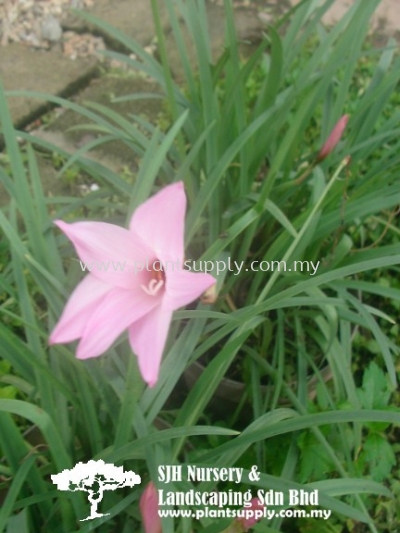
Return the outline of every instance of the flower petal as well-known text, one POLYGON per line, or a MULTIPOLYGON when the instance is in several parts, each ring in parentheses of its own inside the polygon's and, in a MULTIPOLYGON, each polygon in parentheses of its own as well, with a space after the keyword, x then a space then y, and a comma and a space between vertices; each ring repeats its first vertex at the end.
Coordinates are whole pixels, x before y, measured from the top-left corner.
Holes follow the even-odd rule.
POLYGON ((140 287, 133 290, 127 290, 116 287, 111 289, 87 322, 80 342, 78 346, 76 355, 80 359, 84 359, 98 356, 105 352, 119 335, 132 324, 137 321, 152 310, 155 306, 160 305, 161 297, 147 295, 140 287))
POLYGON ((162 356, 166 341, 172 316, 172 311, 161 305, 154 309, 130 326, 129 331, 129 337, 131 346, 138 358, 139 368, 144 380, 148 383, 149 387, 153 387, 157 382, 162 356))
POLYGON ((183 182, 178 182, 165 187, 138 207, 131 218, 130 226, 130 230, 135 232, 143 241, 147 243, 156 254, 158 259, 163 260, 167 252, 169 259, 183 261, 184 253, 184 222, 186 207, 186 198, 184 190, 183 182))
POLYGON ((112 288, 111 286, 99 280, 95 277, 89 274, 79 283, 72 293, 58 322, 52 332, 49 339, 49 344, 65 343, 70 342, 82 336, 84 329, 90 317, 98 306, 101 305, 101 301, 112 288))
POLYGON ((72 242, 80 259, 93 276, 111 285, 127 289, 143 284, 147 285, 149 273, 146 269, 146 260, 155 259, 154 255, 147 246, 136 234, 116 225, 100 222, 78 222, 70 224, 58 220, 54 223, 63 231, 72 242))
POLYGON ((173 270, 167 272, 165 292, 163 300, 164 305, 171 309, 175 310, 179 308, 187 305, 199 297, 204 292, 217 282, 210 274, 189 272, 185 270, 177 271, 171 271, 173 270))

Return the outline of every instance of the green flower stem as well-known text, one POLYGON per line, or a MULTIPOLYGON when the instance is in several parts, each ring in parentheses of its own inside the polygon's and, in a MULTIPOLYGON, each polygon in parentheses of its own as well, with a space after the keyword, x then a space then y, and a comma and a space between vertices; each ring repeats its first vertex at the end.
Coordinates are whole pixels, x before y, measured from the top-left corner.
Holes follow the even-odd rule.
MULTIPOLYGON (((348 163, 348 158, 344 158, 327 185, 323 193, 313 208, 309 216, 284 256, 282 261, 287 262, 305 234, 316 214, 319 210, 332 186, 343 169, 348 163)), ((275 283, 280 273, 280 270, 275 270, 269 279, 268 282, 262 291, 256 302, 257 305, 264 300, 275 283)))

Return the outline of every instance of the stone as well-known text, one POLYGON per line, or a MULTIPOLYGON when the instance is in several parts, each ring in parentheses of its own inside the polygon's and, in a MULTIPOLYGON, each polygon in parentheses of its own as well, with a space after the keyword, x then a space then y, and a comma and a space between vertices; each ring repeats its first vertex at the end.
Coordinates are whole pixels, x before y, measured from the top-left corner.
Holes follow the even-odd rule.
MULTIPOLYGON (((382 30, 388 35, 399 35, 400 23, 400 17, 399 0, 382 0, 371 18, 371 22, 370 26, 371 32, 382 32, 382 30)), ((326 25, 331 26, 341 19, 347 11, 357 0, 336 0, 325 14, 322 20, 326 25)), ((299 4, 301 0, 290 0, 293 5, 299 4)))
POLYGON ((60 40, 62 36, 62 29, 60 24, 58 20, 52 15, 46 15, 42 22, 41 29, 41 35, 42 39, 47 40, 51 42, 56 42, 60 40))
MULTIPOLYGON (((84 80, 94 76, 96 72, 98 62, 94 56, 86 57, 78 57, 74 62, 64 56, 61 50, 54 49, 47 51, 42 50, 37 51, 20 43, 13 43, 1 49, 0 66, 0 77, 6 90, 25 90, 43 92, 55 95, 60 94, 68 94, 73 86, 79 84, 79 80, 84 80)), ((13 120, 18 126, 25 125, 39 114, 46 105, 46 101, 19 97, 10 97, 8 99, 13 120)))
MULTIPOLYGON (((155 33, 150 0, 118 0, 118 3, 108 0, 95 0, 92 7, 87 12, 115 27, 126 35, 135 39, 139 44, 144 45, 149 43, 152 39, 155 33)), ((74 14, 66 13, 63 24, 66 29, 79 32, 91 32, 100 33, 105 39, 107 43, 113 47, 121 47, 116 40, 112 38, 104 31, 94 25, 88 24, 85 20, 74 14)), ((165 8, 163 8, 163 2, 159 2, 163 21, 165 21, 165 8)), ((168 28, 167 23, 163 27, 168 28)))

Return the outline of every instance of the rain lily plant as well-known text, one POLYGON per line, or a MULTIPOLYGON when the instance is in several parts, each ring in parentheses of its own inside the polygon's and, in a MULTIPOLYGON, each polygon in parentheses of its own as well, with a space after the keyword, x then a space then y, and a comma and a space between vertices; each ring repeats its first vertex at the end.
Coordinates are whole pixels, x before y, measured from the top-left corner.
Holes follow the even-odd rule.
POLYGON ((124 267, 119 270, 94 269, 76 287, 50 337, 50 344, 70 342, 80 338, 76 354, 79 359, 97 357, 106 351, 124 330, 128 329, 130 345, 137 356, 140 370, 144 380, 152 387, 157 381, 163 350, 165 345, 173 311, 192 302, 215 283, 215 279, 207 273, 193 273, 178 267, 184 263, 184 220, 186 208, 186 198, 182 181, 168 186, 138 207, 131 219, 129 229, 102 222, 79 222, 68 224, 59 220, 54 222, 72 242, 79 257, 84 263, 100 264, 122 258, 124 267), (158 268, 159 264, 176 266, 165 269, 158 268))
MULTIPOLYGON (((94 131, 94 138, 70 154, 65 145, 55 146, 45 136, 15 130, 1 83, 0 88, 0 166, 0 531, 43 533, 73 532, 88 513, 87 501, 77 490, 56 491, 50 476, 97 458, 121 466, 151 483, 107 494, 102 515, 81 531, 167 533, 271 531, 342 531, 359 526, 366 533, 398 530, 396 439, 400 418, 396 405, 399 371, 399 330, 394 321, 400 305, 399 276, 400 250, 395 219, 400 201, 400 145, 397 88, 400 82, 400 60, 394 40, 380 50, 363 44, 377 0, 354 2, 334 28, 321 27, 322 18, 334 1, 300 2, 274 25, 266 25, 254 50, 235 29, 237 2, 196 2, 188 0, 151 0, 158 51, 154 53, 87 11, 78 15, 91 27, 97 27, 121 45, 103 53, 123 68, 106 93, 133 92, 102 103, 46 96, 50 102, 67 110, 64 126, 79 130, 94 131), (183 476, 169 484, 173 492, 251 492, 249 507, 237 508, 237 516, 190 516, 197 506, 187 504, 188 515, 158 517, 158 466, 171 464, 183 476), (286 492, 293 486, 308 490, 311 483, 318 487, 322 504, 333 512, 326 525, 312 517, 276 516, 266 520, 254 497, 259 489, 286 492), (187 465, 227 469, 244 467, 243 486, 230 480, 187 478, 187 465), (184 241, 199 259, 227 265, 216 287, 212 275, 184 269, 184 241), (120 146, 128 172, 107 165, 111 158, 92 159, 89 153, 110 142, 110 155, 120 146), (85 269, 76 287, 75 268, 63 268, 66 234, 85 269), (226 28, 219 50, 208 28, 210 20, 226 28), (200 297, 203 305, 176 313, 169 335, 172 313, 200 297), (254 482, 244 470, 255 464, 261 476, 254 482), (100 189, 83 192, 77 183, 96 183, 100 189), (54 163, 60 180, 44 179, 54 163), (113 346, 126 331, 128 342, 113 350, 113 346), (112 224, 118 216, 126 216, 126 228, 112 224), (54 238, 52 219, 64 235, 54 238), (84 204, 87 221, 76 222, 84 204), (75 288, 65 306, 65 287, 75 288), (169 184, 151 197, 156 183, 169 184), (138 386, 138 368, 148 387, 138 386), (314 276, 308 265, 321 265, 314 276)), ((40 98, 41 94, 18 91, 12 97, 40 98)))

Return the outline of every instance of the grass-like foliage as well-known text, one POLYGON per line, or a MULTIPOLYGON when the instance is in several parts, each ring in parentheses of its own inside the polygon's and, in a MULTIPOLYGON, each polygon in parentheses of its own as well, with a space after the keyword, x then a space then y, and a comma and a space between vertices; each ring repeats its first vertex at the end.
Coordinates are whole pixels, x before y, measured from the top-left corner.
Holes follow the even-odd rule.
MULTIPOLYGON (((304 488, 320 490, 320 505, 333 511, 330 524, 308 520, 290 523, 279 517, 256 524, 255 531, 348 531, 359 522, 358 531, 377 532, 377 502, 393 495, 384 483, 395 461, 389 433, 392 424, 400 424, 400 414, 389 406, 396 387, 396 350, 390 314, 400 306, 400 288, 396 286, 400 253, 394 212, 400 202, 399 111, 390 106, 400 75, 400 61, 392 41, 381 50, 364 46, 371 16, 380 1, 356 2, 333 28, 325 29, 319 21, 334 0, 317 7, 305 0, 274 26, 267 27, 256 50, 244 61, 236 35, 231 0, 224 0, 226 31, 225 48, 218 57, 212 57, 204 1, 165 1, 165 7, 183 72, 179 82, 173 76, 158 1, 151 0, 158 44, 156 57, 106 23, 82 12, 81 16, 119 41, 130 53, 104 52, 157 81, 167 109, 158 126, 138 116, 122 116, 104 105, 89 103, 84 106, 49 95, 31 94, 80 113, 99 137, 72 157, 53 145, 13 128, 4 91, 0 88, 0 122, 8 159, 0 169, 0 181, 12 200, 0 212, 2 235, 0 280, 1 342, 0 394, 0 531, 36 532, 139 531, 138 502, 143 486, 106 493, 103 504, 108 513, 91 524, 78 522, 89 513, 82 492, 57 492, 49 476, 92 458, 117 463, 156 483, 158 464, 188 464, 243 467, 247 473, 255 463, 262 474, 259 481, 246 481, 242 490, 304 488), (125 337, 102 357, 82 362, 75 359, 74 346, 48 346, 48 336, 80 274, 68 243, 52 225, 53 218, 82 219, 82 198, 48 197, 42 187, 34 145, 67 158, 64 170, 74 163, 101 187, 84 198, 85 207, 103 218, 108 197, 118 199, 119 211, 128 220, 134 209, 162 186, 183 179, 188 199, 186 246, 188 258, 244 264, 240 272, 225 270, 218 278, 216 301, 175 312, 156 388, 145 388, 125 337), (141 162, 133 185, 110 169, 85 157, 88 147, 118 139, 141 162), (340 143, 322 162, 317 154, 338 119, 346 113, 351 117, 340 143), (228 371, 243 385, 238 403, 212 403, 228 371), (186 391, 181 376, 196 359, 205 367, 197 382, 186 391), (251 271, 250 262, 287 262, 287 270, 251 271), (316 272, 288 270, 297 261, 321 262, 316 272), (367 60, 370 74, 359 87, 361 67, 367 60)), ((163 518, 163 533, 202 531, 217 533, 230 525, 224 519, 163 518)), ((187 491, 194 484, 182 481, 174 489, 187 491)), ((196 490, 213 490, 216 484, 199 483, 196 490)), ((383 518, 390 532, 390 512, 383 518)))

